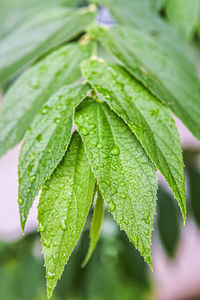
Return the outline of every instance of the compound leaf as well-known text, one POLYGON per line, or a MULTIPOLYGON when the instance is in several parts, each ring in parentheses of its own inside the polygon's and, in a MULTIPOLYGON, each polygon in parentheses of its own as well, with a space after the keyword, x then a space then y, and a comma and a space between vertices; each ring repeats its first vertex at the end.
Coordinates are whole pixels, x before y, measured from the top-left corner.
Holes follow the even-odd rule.
POLYGON ((61 44, 62 43, 70 40, 85 30, 88 25, 94 20, 95 16, 94 12, 92 12, 85 10, 74 10, 61 7, 54 7, 35 14, 13 30, 1 40, 0 45, 0 83, 3 83, 20 71, 29 64, 52 48, 61 44))
POLYGON ((83 267, 87 264, 91 257, 95 249, 99 239, 100 235, 101 228, 103 220, 104 214, 104 201, 101 195, 99 189, 96 193, 96 201, 94 209, 92 221, 90 231, 90 243, 88 251, 83 263, 82 266, 83 267))
POLYGON ((182 64, 177 58, 177 56, 173 55, 159 43, 144 32, 133 28, 120 26, 114 26, 110 28, 105 28, 98 26, 93 26, 90 31, 91 34, 100 40, 105 47, 117 58, 130 73, 163 102, 168 105, 173 112, 180 118, 193 134, 196 138, 200 139, 200 84, 195 72, 194 73, 191 68, 190 72, 184 67, 187 60, 182 60, 182 64))
POLYGON ((92 54, 93 44, 89 43, 85 45, 80 45, 75 43, 63 47, 48 56, 27 71, 17 80, 4 97, 3 104, 0 110, 0 156, 1 156, 21 141, 34 116, 48 98, 62 86, 66 84, 69 84, 77 80, 81 77, 80 66, 80 62, 84 59, 89 58, 92 54))
POLYGON ((152 266, 151 249, 151 232, 153 228, 153 219, 155 211, 157 184, 156 170, 135 136, 124 122, 113 112, 110 109, 106 103, 97 102, 93 99, 87 98, 77 109, 75 116, 75 123, 80 133, 85 144, 87 154, 94 173, 97 180, 100 191, 114 218, 123 230, 125 231, 129 238, 144 257, 151 267, 152 266))
POLYGON ((24 143, 22 146, 19 159, 19 195, 20 213, 22 229, 24 229, 25 223, 30 209, 34 200, 43 184, 49 177, 64 155, 71 137, 73 122, 73 113, 76 105, 85 98, 90 89, 89 85, 83 86, 75 84, 68 86, 64 86, 48 100, 41 110, 35 117, 30 128, 25 136, 24 143))
POLYGON ((68 260, 79 238, 84 226, 90 207, 95 184, 95 180, 87 159, 81 139, 77 132, 74 133, 68 150, 64 158, 45 185, 42 192, 39 202, 38 211, 39 229, 41 234, 47 277, 47 291, 48 297, 50 297, 55 286, 63 271, 64 267, 68 260))
POLYGON ((82 65, 83 74, 98 93, 110 106, 127 124, 135 134, 154 163, 166 179, 180 205, 184 218, 186 218, 186 198, 184 184, 184 167, 179 136, 175 123, 168 109, 161 103, 125 71, 121 68, 117 66, 101 62, 97 60, 87 60, 82 65))

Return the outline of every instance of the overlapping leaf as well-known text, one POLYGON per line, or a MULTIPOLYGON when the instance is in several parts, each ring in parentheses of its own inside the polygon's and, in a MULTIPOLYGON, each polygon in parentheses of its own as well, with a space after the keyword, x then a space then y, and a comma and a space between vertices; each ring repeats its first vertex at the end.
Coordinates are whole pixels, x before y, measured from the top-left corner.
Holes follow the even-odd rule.
POLYGON ((88 251, 84 261, 82 265, 83 267, 87 264, 91 257, 96 247, 97 243, 99 239, 100 233, 104 215, 104 201, 99 191, 97 191, 96 194, 96 201, 94 210, 93 215, 90 231, 90 243, 88 251))
POLYGON ((168 109, 153 96, 149 92, 127 73, 121 68, 115 65, 100 62, 96 60, 87 60, 82 65, 83 74, 103 99, 107 101, 110 106, 128 125, 135 134, 156 166, 165 177, 174 193, 180 205, 184 218, 186 218, 186 199, 184 185, 184 167, 179 136, 176 127, 175 123, 168 109))
POLYGON ((125 123, 113 112, 110 109, 106 103, 99 103, 92 99, 87 98, 77 109, 75 116, 75 122, 85 144, 87 154, 99 186, 102 195, 115 219, 122 229, 125 231, 129 238, 144 257, 147 262, 152 266, 151 251, 151 232, 153 228, 153 219, 155 212, 155 208, 157 184, 156 171, 153 165, 140 144, 134 135, 125 123))
POLYGON ((79 238, 86 220, 89 210, 91 204, 95 181, 89 165, 87 157, 85 153, 83 144, 79 135, 75 133, 72 138, 70 146, 64 158, 44 187, 39 202, 38 211, 39 229, 41 233, 44 257, 47 275, 47 290, 48 296, 51 296, 53 290, 63 271, 64 267, 68 260, 79 238))
POLYGON ((62 7, 55 7, 43 11, 34 15, 19 26, 4 38, 0 42, 0 83, 3 83, 41 55, 45 53, 50 49, 60 44, 73 38, 85 30, 88 25, 94 20, 95 16, 94 12, 83 10, 78 11, 62 7))
POLYGON ((189 73, 183 66, 186 64, 183 59, 181 64, 179 60, 175 60, 176 56, 172 55, 155 40, 148 35, 136 29, 120 26, 116 26, 109 28, 105 28, 98 26, 93 26, 90 31, 92 35, 99 39, 106 48, 114 55, 115 55, 128 71, 141 82, 154 94, 161 100, 170 107, 170 108, 184 123, 188 127, 195 137, 200 138, 200 83, 195 73, 191 69, 189 73))
POLYGON ((1 156, 21 141, 34 116, 48 98, 63 85, 71 83, 77 80, 81 77, 80 66, 80 62, 84 59, 89 58, 92 54, 93 44, 81 45, 75 43, 63 47, 48 56, 24 73, 14 84, 7 93, 4 98, 3 104, 0 110, 0 156, 1 156))
POLYGON ((175 25, 175 26, 183 37, 187 39, 190 39, 192 35, 193 34, 198 21, 200 8, 200 1, 198 0, 182 1, 184 0, 168 0, 166 3, 166 12, 167 16, 171 23, 175 25))
POLYGON ((40 113, 36 115, 25 137, 24 143, 21 149, 19 160, 19 196, 20 212, 22 229, 23 229, 30 209, 34 200, 43 184, 49 177, 64 155, 71 137, 73 122, 74 107, 82 100, 85 98, 90 88, 88 85, 84 86, 79 85, 63 86, 58 92, 51 97, 41 109, 40 113))
POLYGON ((176 60, 180 62, 181 64, 184 59, 184 64, 182 67, 187 69, 187 72, 194 71, 195 69, 194 60, 188 46, 174 28, 168 23, 163 20, 155 10, 155 7, 152 2, 156 0, 96 0, 94 1, 100 4, 107 6, 112 15, 115 19, 120 25, 127 25, 133 28, 137 27, 138 28, 147 33, 161 45, 166 48, 169 53, 176 56, 176 60))

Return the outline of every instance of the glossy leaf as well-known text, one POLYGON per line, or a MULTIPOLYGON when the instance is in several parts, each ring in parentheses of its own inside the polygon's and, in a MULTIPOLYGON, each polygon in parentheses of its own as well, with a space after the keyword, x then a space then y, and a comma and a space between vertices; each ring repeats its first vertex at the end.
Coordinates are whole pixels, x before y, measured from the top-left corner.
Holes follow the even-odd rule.
POLYGON ((95 16, 94 12, 83 10, 78 11, 61 7, 56 7, 47 9, 39 13, 35 14, 19 26, 9 34, 5 38, 0 41, 0 84, 6 81, 23 69, 29 64, 52 48, 59 45, 64 42, 70 40, 85 30, 88 25, 94 20, 95 16))
POLYGON ((131 241, 144 257, 151 267, 152 266, 151 251, 151 232, 153 228, 153 219, 155 212, 155 208, 157 184, 156 171, 153 165, 140 144, 134 135, 125 123, 113 112, 110 109, 106 103, 100 103, 88 98, 78 107, 75 116, 75 122, 85 144, 87 154, 102 195, 104 199, 120 228, 124 230, 131 241))
POLYGON ((30 209, 34 200, 45 181, 46 181, 63 157, 69 143, 71 136, 73 124, 74 110, 76 105, 85 98, 90 88, 88 85, 84 86, 79 85, 63 86, 59 91, 50 98, 35 117, 25 137, 24 143, 21 149, 19 160, 19 199, 22 230, 24 229, 25 223, 30 209))
POLYGON ((87 264, 91 257, 95 249, 99 239, 100 235, 101 228, 103 220, 104 214, 104 201, 99 191, 97 191, 96 196, 96 201, 94 209, 92 221, 90 231, 90 243, 88 251, 83 263, 82 262, 82 267, 83 267, 87 264))
POLYGON ((85 77, 98 93, 110 106, 127 124, 135 134, 154 163, 164 176, 178 201, 185 220, 186 216, 186 198, 184 186, 184 167, 179 136, 175 123, 170 114, 169 110, 152 95, 141 85, 120 67, 95 60, 87 60, 82 65, 83 74, 85 77))
POLYGON ((189 73, 184 67, 185 61, 176 60, 176 56, 170 54, 167 49, 162 47, 159 43, 148 35, 136 29, 120 26, 116 26, 109 28, 105 28, 98 26, 93 26, 90 31, 93 36, 99 39, 104 46, 114 55, 118 58, 118 59, 129 72, 164 103, 168 105, 173 112, 179 117, 190 130, 196 138, 200 139, 200 87, 200 83, 195 73, 193 73, 191 69, 189 73))
POLYGON ((195 27, 197 24, 199 17, 200 5, 200 1, 198 0, 189 0, 191 1, 183 0, 168 0, 166 3, 166 13, 168 18, 171 23, 175 25, 175 26, 183 37, 187 39, 190 39, 194 33, 195 27))
POLYGON ((63 271, 64 267, 68 260, 79 238, 84 226, 89 210, 91 204, 95 181, 89 165, 87 157, 85 153, 83 144, 80 137, 77 133, 74 133, 68 150, 64 158, 44 187, 39 202, 38 211, 39 229, 41 234, 47 277, 47 291, 48 297, 50 297, 55 286, 63 271))
POLYGON ((34 116, 48 98, 62 86, 66 84, 69 84, 77 80, 81 77, 80 66, 80 62, 84 59, 89 58, 92 54, 93 44, 81 45, 75 43, 63 47, 49 55, 37 64, 28 70, 17 80, 4 97, 3 104, 0 110, 0 156, 1 156, 21 141, 34 116))

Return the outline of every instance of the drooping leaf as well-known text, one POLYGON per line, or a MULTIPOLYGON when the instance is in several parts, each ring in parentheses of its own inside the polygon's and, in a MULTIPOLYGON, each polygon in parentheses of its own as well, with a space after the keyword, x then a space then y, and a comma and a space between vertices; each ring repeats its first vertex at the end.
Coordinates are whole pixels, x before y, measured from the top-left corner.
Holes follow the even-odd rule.
POLYGON ((48 98, 62 86, 66 84, 69 84, 77 80, 81 77, 80 66, 80 62, 84 59, 89 58, 92 54, 93 44, 81 45, 75 43, 63 47, 49 55, 37 64, 25 72, 13 85, 5 96, 0 111, 0 156, 1 156, 21 141, 34 116, 48 98))
POLYGON ((75 123, 80 133, 85 144, 87 154, 102 195, 119 226, 125 231, 129 238, 144 257, 151 267, 152 266, 151 251, 151 232, 153 228, 153 219, 155 212, 155 208, 157 184, 156 171, 154 167, 141 145, 126 124, 115 113, 111 111, 107 104, 97 102, 93 99, 87 98, 77 109, 75 116, 75 123))
POLYGON ((96 196, 96 201, 94 210, 93 215, 90 231, 90 243, 88 251, 83 263, 82 262, 82 267, 83 267, 87 264, 91 257, 95 249, 99 239, 100 233, 104 215, 104 201, 99 191, 97 191, 96 196))
POLYGON ((125 71, 121 68, 117 66, 101 62, 97 60, 87 60, 82 65, 82 70, 85 77, 95 89, 98 93, 110 106, 127 124, 135 134, 154 163, 164 176, 178 201, 185 220, 186 216, 186 198, 184 186, 184 167, 179 136, 175 123, 168 109, 161 103, 125 71))
POLYGON ((54 7, 35 14, 19 26, 4 38, 0 42, 0 84, 5 82, 29 64, 52 48, 59 45, 64 42, 70 40, 85 30, 88 25, 94 20, 95 16, 94 12, 92 12, 85 10, 74 10, 62 7, 54 7))
POLYGON ((157 203, 158 207, 157 221, 158 231, 162 244, 168 255, 168 256, 173 257, 175 254, 178 244, 180 236, 180 231, 178 213, 174 202, 171 195, 164 190, 164 188, 160 187, 159 186, 158 195, 158 199, 157 203))
POLYGON ((126 25, 132 27, 133 29, 136 27, 145 32, 158 42, 158 44, 163 46, 170 53, 176 55, 176 60, 180 62, 181 64, 184 59, 184 64, 182 67, 187 69, 187 72, 194 71, 195 69, 194 58, 188 46, 182 38, 174 28, 173 26, 172 26, 162 18, 161 18, 155 10, 155 7, 152 3, 153 0, 95 0, 95 2, 99 4, 104 5, 108 8, 115 20, 121 25, 126 25))
POLYGON ((95 181, 85 153, 83 144, 78 133, 74 133, 68 150, 64 158, 51 177, 46 183, 44 187, 39 201, 38 212, 39 228, 41 235, 47 275, 47 289, 48 297, 50 297, 55 286, 63 271, 64 267, 68 260, 79 238, 84 226, 89 210, 91 204, 95 181))
POLYGON ((74 110, 76 105, 85 98, 90 88, 88 85, 85 86, 77 84, 64 86, 49 99, 41 109, 41 110, 35 117, 30 128, 25 136, 24 143, 22 146, 19 159, 19 199, 22 230, 24 229, 25 223, 30 209, 34 200, 45 181, 47 180, 64 155, 70 140, 72 131, 73 124, 74 110))
POLYGON ((129 72, 163 102, 168 105, 173 112, 179 117, 190 130, 196 138, 200 139, 200 87, 200 83, 195 73, 191 69, 189 73, 185 68, 184 70, 185 61, 176 60, 176 56, 170 54, 167 49, 162 47, 156 40, 139 30, 127 27, 119 26, 114 26, 110 28, 105 28, 98 26, 93 26, 90 31, 91 34, 100 40, 103 45, 118 58, 118 59, 129 72))
POLYGON ((187 39, 190 39, 194 33, 195 27, 197 24, 199 16, 200 6, 200 1, 198 0, 189 0, 191 1, 183 0, 169 0, 167 1, 166 2, 166 13, 169 20, 172 24, 174 24, 182 36, 187 39))

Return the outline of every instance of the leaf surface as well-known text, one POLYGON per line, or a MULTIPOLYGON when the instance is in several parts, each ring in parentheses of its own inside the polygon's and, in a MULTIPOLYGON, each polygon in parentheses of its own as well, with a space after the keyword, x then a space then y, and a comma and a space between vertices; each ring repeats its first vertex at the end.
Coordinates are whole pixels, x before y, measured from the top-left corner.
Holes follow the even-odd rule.
POLYGON ((75 10, 62 7, 54 7, 35 14, 29 18, 9 34, 5 36, 5 38, 0 41, 0 84, 5 82, 20 71, 29 64, 52 48, 59 45, 64 42, 68 41, 75 37, 85 30, 88 25, 94 20, 95 16, 94 12, 92 12, 85 10, 75 10))
POLYGON ((88 251, 83 263, 82 266, 83 267, 87 264, 91 257, 95 249, 99 239, 100 235, 101 228, 103 220, 104 214, 104 201, 99 191, 99 189, 96 193, 96 201, 94 209, 92 221, 90 231, 90 243, 88 251))
POLYGON ((87 60, 82 65, 83 74, 85 77, 98 93, 110 106, 127 124, 137 137, 156 166, 166 179, 180 205, 184 218, 186 218, 186 198, 184 184, 184 165, 182 156, 180 140, 176 126, 168 108, 163 105, 160 101, 151 94, 140 84, 125 71, 121 68, 117 66, 101 62, 97 60, 87 60))
POLYGON ((87 98, 78 108, 75 114, 75 122, 85 144, 87 154, 98 184, 101 193, 104 199, 120 228, 124 230, 131 241, 144 257, 151 267, 152 266, 151 251, 151 232, 153 228, 153 219, 155 212, 157 182, 156 171, 154 167, 141 145, 126 124, 113 112, 110 109, 106 103, 99 103, 92 99, 87 98))
POLYGON ((47 291, 48 297, 50 297, 55 286, 63 271, 64 267, 68 260, 79 238, 82 231, 90 208, 95 182, 93 174, 89 165, 87 157, 85 153, 83 144, 80 137, 77 133, 74 133, 68 150, 65 156, 51 177, 46 183, 44 187, 39 201, 38 212, 39 228, 41 235, 47 275, 47 291))
POLYGON ((59 91, 52 96, 41 109, 41 110, 35 117, 30 128, 25 136, 24 143, 21 148, 19 160, 19 195, 20 213, 22 229, 24 229, 25 223, 30 209, 34 200, 45 181, 47 180, 63 157, 69 143, 71 136, 73 124, 74 109, 77 104, 85 98, 90 88, 87 84, 86 86, 76 85, 63 86, 59 91))
POLYGON ((127 27, 119 26, 114 26, 110 28, 105 28, 98 26, 93 26, 90 31, 92 35, 99 39, 106 49, 107 48, 117 58, 130 73, 163 102, 168 105, 173 112, 180 118, 193 134, 196 138, 200 139, 200 83, 195 73, 190 70, 190 72, 184 69, 185 61, 180 62, 176 60, 176 56, 170 54, 167 49, 162 47, 159 43, 143 32, 139 30, 127 27))
POLYGON ((88 58, 92 55, 93 45, 91 42, 86 45, 81 45, 74 43, 63 47, 48 56, 25 72, 14 84, 9 90, 5 96, 0 111, 0 156, 1 156, 21 141, 34 116, 48 98, 62 86, 73 82, 77 80, 81 77, 80 66, 80 62, 84 59, 88 58))

